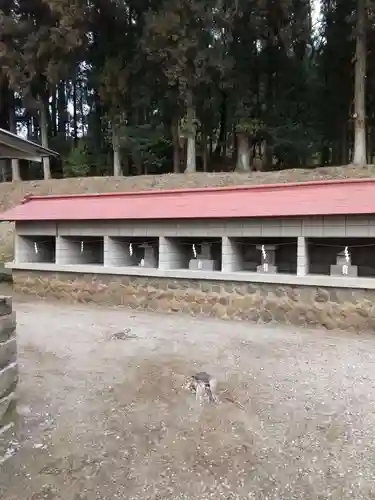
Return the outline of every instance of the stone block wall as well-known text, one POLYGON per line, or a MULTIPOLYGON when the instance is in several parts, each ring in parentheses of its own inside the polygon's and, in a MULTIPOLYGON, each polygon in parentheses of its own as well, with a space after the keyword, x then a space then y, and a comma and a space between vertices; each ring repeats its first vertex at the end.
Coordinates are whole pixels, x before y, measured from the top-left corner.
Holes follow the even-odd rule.
POLYGON ((15 422, 16 418, 16 397, 15 392, 18 379, 17 350, 17 346, 15 333, 16 329, 16 321, 15 314, 12 310, 12 301, 10 297, 0 297, 0 463, 14 435, 15 422))
POLYGON ((15 291, 43 297, 64 299, 82 302, 94 302, 112 305, 123 305, 139 310, 167 312, 177 312, 261 323, 274 323, 331 329, 337 328, 352 331, 375 331, 375 290, 339 288, 320 288, 312 286, 302 286, 189 279, 178 279, 124 276, 22 271, 14 270, 13 276, 15 291))

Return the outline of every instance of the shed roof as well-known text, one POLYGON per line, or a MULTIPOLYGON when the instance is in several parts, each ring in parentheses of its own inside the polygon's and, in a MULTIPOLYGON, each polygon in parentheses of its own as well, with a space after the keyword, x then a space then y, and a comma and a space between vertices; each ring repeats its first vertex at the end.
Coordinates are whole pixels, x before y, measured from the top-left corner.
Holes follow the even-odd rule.
POLYGON ((216 188, 184 189, 118 193, 68 195, 30 196, 19 205, 0 215, 0 220, 17 221, 56 221, 115 220, 200 219, 274 217, 311 216, 365 214, 375 214, 375 179, 355 179, 353 180, 313 181, 302 183, 277 184, 216 188))
POLYGON ((43 157, 54 156, 58 156, 58 153, 19 136, 7 130, 0 128, 0 159, 24 159, 32 161, 41 161, 43 157))

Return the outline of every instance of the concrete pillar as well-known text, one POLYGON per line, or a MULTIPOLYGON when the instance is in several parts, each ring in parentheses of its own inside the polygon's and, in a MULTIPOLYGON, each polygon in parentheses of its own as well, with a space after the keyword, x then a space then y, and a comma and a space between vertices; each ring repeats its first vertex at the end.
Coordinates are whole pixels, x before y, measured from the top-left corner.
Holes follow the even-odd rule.
POLYGON ((77 264, 84 262, 80 253, 80 249, 76 242, 62 236, 57 236, 56 241, 56 264, 60 265, 77 264))
POLYGON ((110 237, 106 236, 104 239, 104 266, 109 267, 114 267, 118 266, 123 267, 136 266, 135 249, 133 244, 132 247, 132 255, 130 255, 130 243, 126 240, 114 237, 110 237))
POLYGON ((309 266, 308 245, 306 237, 298 237, 297 240, 297 276, 306 276, 309 272, 309 266))
POLYGON ((241 256, 239 245, 233 238, 223 237, 222 240, 222 272, 233 272, 240 271, 242 267, 240 262, 242 261, 241 256))
POLYGON ((180 269, 184 267, 185 259, 185 255, 183 251, 179 246, 177 241, 171 238, 159 237, 159 269, 180 269))

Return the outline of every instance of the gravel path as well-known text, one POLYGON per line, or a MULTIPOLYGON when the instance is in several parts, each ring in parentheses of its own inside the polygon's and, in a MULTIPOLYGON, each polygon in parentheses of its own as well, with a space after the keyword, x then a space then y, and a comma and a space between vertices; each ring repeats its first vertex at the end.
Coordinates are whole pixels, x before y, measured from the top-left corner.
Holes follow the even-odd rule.
POLYGON ((190 499, 300 499, 375 499, 375 341, 374 337, 276 328, 172 315, 137 313, 128 310, 21 300, 14 303, 18 316, 21 380, 19 388, 21 423, 18 452, 0 467, 0 498, 8 500, 190 499), (181 390, 185 374, 204 369, 217 376, 221 386, 223 402, 217 406, 197 406, 192 395, 181 390), (225 399, 225 393, 242 404, 244 410, 225 399), (130 328, 125 336, 116 334, 130 328))

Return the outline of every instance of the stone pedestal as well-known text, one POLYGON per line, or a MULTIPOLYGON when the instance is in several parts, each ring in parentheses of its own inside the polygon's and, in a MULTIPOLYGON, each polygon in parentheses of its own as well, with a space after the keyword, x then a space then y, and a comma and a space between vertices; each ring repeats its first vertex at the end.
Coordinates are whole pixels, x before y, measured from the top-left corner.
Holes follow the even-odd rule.
POLYGON ((277 273, 277 266, 267 264, 266 266, 263 264, 257 266, 257 272, 260 273, 277 273))
POLYGON ((261 265, 257 265, 257 272, 262 273, 277 273, 277 266, 275 265, 276 255, 276 251, 277 245, 257 245, 256 247, 261 253, 261 265), (262 250, 263 246, 266 253, 264 257, 262 250))
POLYGON ((349 253, 342 251, 337 256, 336 260, 336 264, 330 266, 330 276, 339 276, 358 277, 358 267, 351 264, 351 257, 349 253))
POLYGON ((192 270, 197 270, 212 271, 217 270, 217 263, 215 260, 209 259, 202 259, 197 257, 196 259, 191 259, 189 262, 189 269, 192 270))
POLYGON ((357 277, 358 275, 358 267, 356 266, 351 265, 347 266, 347 272, 345 272, 345 268, 341 265, 334 264, 336 265, 330 265, 330 275, 333 276, 340 276, 357 277))
POLYGON ((143 245, 141 245, 141 248, 144 248, 144 256, 141 260, 139 264, 139 267, 150 268, 157 268, 158 266, 156 254, 155 249, 150 245, 146 243, 143 245))

